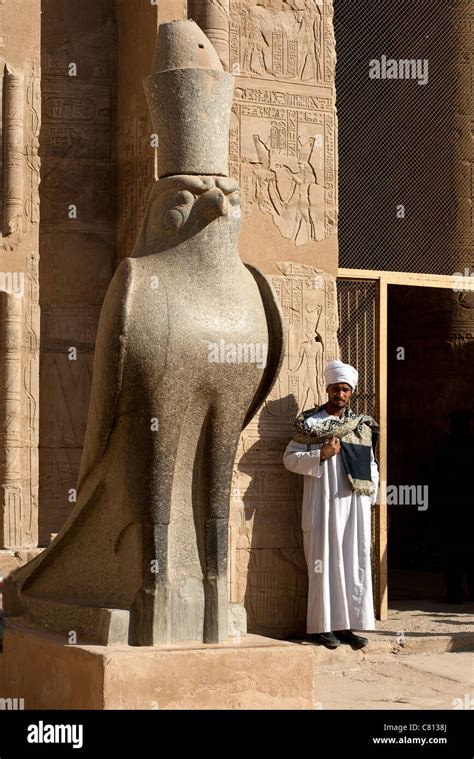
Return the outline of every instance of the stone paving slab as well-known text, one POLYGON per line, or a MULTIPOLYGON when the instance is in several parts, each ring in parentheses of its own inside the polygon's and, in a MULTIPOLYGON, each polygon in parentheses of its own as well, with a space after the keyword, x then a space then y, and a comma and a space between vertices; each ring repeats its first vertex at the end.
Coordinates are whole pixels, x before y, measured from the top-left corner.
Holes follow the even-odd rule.
POLYGON ((323 666, 317 665, 315 677, 315 697, 317 708, 334 710, 375 709, 397 710, 412 709, 417 710, 430 709, 437 710, 474 708, 474 654, 465 652, 460 653, 420 654, 398 657, 389 654, 379 655, 377 660, 363 659, 359 656, 345 662, 323 666))
MULTIPOLYGON (((474 709, 474 604, 450 605, 418 600, 411 602, 399 602, 389 612, 388 620, 378 621, 376 632, 364 633, 371 641, 362 651, 353 651, 346 644, 333 651, 314 645, 315 669, 315 698, 319 709, 421 710, 426 709, 474 709)), ((307 641, 301 641, 305 645, 312 645, 307 641)))

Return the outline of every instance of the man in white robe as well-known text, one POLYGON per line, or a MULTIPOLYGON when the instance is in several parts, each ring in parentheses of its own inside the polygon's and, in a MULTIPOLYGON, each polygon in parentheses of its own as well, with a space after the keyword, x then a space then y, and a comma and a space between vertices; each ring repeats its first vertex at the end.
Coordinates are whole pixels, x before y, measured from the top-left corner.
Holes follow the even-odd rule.
MULTIPOLYGON (((304 490, 302 510, 302 526, 309 584, 308 590, 307 631, 321 644, 329 648, 336 648, 344 641, 356 649, 368 644, 368 639, 354 634, 352 628, 359 630, 375 630, 371 570, 371 505, 375 503, 378 486, 379 474, 372 448, 366 453, 368 470, 369 455, 372 496, 356 492, 351 484, 341 453, 340 438, 334 436, 325 442, 311 445, 291 440, 284 454, 284 465, 290 471, 304 475, 304 490)), ((325 371, 328 402, 306 418, 305 423, 309 430, 319 420, 340 419, 357 384, 358 374, 354 367, 335 361, 328 364, 325 371)))

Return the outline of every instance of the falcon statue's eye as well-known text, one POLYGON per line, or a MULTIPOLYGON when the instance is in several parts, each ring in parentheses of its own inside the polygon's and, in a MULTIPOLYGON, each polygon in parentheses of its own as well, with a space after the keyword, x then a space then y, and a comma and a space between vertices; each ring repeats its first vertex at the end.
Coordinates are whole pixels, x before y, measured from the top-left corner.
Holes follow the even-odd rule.
POLYGON ((190 192, 186 190, 182 190, 177 193, 175 201, 178 206, 185 206, 190 204, 194 202, 194 195, 190 192))
POLYGON ((240 192, 237 191, 229 195, 227 198, 228 201, 231 206, 239 206, 240 204, 240 192))

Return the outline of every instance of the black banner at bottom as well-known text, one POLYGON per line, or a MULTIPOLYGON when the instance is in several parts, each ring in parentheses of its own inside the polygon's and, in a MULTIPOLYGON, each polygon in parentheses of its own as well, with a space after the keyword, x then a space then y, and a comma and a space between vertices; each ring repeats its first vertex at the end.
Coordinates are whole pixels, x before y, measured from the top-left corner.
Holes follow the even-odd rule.
POLYGON ((451 757, 470 759, 474 758, 473 711, 323 711, 151 711, 0 711, 0 759, 19 759, 36 756, 40 757, 97 756, 99 752, 120 757, 147 754, 152 750, 155 755, 174 747, 178 755, 184 750, 216 752, 213 741, 222 731, 226 744, 219 744, 227 754, 235 747, 239 752, 259 750, 280 752, 288 741, 293 752, 306 750, 310 745, 315 755, 328 752, 338 757, 343 750, 349 756, 375 756, 451 757))

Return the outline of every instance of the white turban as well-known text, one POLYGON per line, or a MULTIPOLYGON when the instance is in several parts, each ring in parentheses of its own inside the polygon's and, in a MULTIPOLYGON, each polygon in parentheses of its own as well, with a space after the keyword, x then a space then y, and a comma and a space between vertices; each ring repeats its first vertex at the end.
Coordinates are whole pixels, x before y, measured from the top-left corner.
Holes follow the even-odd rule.
POLYGON ((329 385, 339 383, 347 383, 355 390, 358 380, 358 371, 350 365, 337 360, 335 360, 327 363, 324 373, 326 382, 326 387, 329 385))

